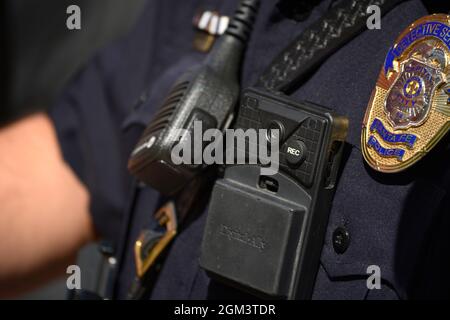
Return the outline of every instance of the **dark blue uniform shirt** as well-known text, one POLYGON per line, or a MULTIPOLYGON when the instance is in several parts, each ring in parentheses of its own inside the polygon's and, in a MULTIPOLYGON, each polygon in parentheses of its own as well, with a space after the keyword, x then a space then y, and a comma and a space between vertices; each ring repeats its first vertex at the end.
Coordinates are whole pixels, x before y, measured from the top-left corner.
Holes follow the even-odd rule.
MULTIPOLYGON (((448 259, 450 249, 449 214, 450 153, 448 140, 442 142, 433 153, 403 174, 380 174, 365 165, 360 148, 360 129, 365 110, 387 51, 401 31, 418 18, 428 14, 420 0, 404 1, 381 19, 381 30, 365 30, 333 55, 291 96, 295 99, 304 99, 333 108, 338 113, 348 116, 350 120, 347 151, 331 212, 313 297, 317 299, 387 299, 449 296, 448 259), (340 226, 351 236, 348 249, 339 255, 333 247, 333 232, 340 226), (382 286, 381 290, 368 290, 366 283, 368 266, 374 264, 381 268, 382 286)), ((158 193, 150 188, 134 186, 126 168, 127 159, 140 134, 172 85, 177 76, 192 65, 202 61, 205 55, 194 50, 192 43, 194 32, 192 18, 198 9, 213 9, 231 15, 238 1, 190 0, 155 0, 149 2, 134 30, 119 42, 104 49, 77 75, 51 111, 65 158, 88 188, 92 197, 91 210, 96 228, 103 237, 114 242, 119 252, 124 251, 117 279, 117 298, 124 298, 135 273, 133 250, 134 242, 142 228, 153 224, 152 215, 160 203, 158 193), (135 107, 138 99, 144 91, 149 95, 147 101, 135 107)), ((198 264, 206 212, 176 238, 152 293, 152 298, 202 298, 239 297, 239 293, 209 280, 198 264)), ((322 16, 331 4, 329 0, 320 2, 306 21, 296 22, 283 17, 275 7, 276 1, 264 0, 243 62, 242 87, 252 85, 278 52, 311 23, 322 16)))

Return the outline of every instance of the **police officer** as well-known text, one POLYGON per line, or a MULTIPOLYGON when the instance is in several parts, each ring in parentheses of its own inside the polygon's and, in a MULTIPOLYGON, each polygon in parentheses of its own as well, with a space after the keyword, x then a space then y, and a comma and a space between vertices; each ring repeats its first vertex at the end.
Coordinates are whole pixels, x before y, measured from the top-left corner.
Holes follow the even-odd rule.
MULTIPOLYGON (((24 291, 62 272, 83 244, 98 238, 107 239, 119 263, 114 270, 112 298, 125 299, 135 277, 134 244, 142 229, 154 224, 153 213, 164 203, 157 191, 134 182, 127 172, 127 160, 138 138, 177 76, 191 66, 203 60, 206 55, 191 46, 196 30, 188 27, 199 8, 211 8, 225 15, 232 13, 238 1, 148 1, 139 23, 126 38, 100 52, 75 78, 48 114, 35 114, 0 130, 0 207, 0 295, 5 296, 24 291), (136 104, 136 99, 145 91, 146 104, 136 104)), ((313 293, 313 299, 395 299, 449 297, 448 269, 450 184, 449 143, 444 138, 432 153, 407 170, 399 173, 386 173, 375 170, 364 161, 360 145, 361 123, 387 53, 399 34, 413 22, 429 13, 421 0, 401 1, 382 17, 380 30, 364 30, 325 60, 291 96, 295 100, 307 100, 330 107, 350 120, 345 159, 333 203, 313 293), (371 271, 375 265, 381 278, 381 286, 374 289, 366 284, 371 271)), ((154 299, 193 299, 243 297, 247 295, 210 279, 197 264, 207 210, 193 219, 174 240, 148 295, 154 299)), ((276 7, 277 1, 262 1, 260 9, 243 63, 242 88, 253 85, 275 56, 297 35, 335 6, 334 1, 323 0, 314 5, 298 8, 293 2, 283 1, 284 5, 276 7), (292 14, 297 8, 302 14, 292 14)))

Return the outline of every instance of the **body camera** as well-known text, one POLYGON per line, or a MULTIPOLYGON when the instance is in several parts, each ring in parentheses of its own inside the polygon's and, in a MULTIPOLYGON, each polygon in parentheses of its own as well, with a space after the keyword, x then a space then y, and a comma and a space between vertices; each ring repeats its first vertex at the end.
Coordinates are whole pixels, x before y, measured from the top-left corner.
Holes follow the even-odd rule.
MULTIPOLYGON (((202 245, 200 264, 212 277, 259 296, 272 298, 305 299, 310 297, 318 268, 331 203, 348 125, 347 118, 335 115, 329 109, 307 102, 294 102, 284 95, 251 89, 243 92, 235 128, 250 129, 267 129, 266 140, 272 139, 271 131, 277 129, 279 140, 279 169, 274 175, 261 175, 261 164, 229 165, 225 170, 224 177, 216 182, 212 195, 202 245)), ((252 149, 250 143, 246 146, 247 152, 252 149)), ((260 138, 258 144, 264 143, 260 138)))

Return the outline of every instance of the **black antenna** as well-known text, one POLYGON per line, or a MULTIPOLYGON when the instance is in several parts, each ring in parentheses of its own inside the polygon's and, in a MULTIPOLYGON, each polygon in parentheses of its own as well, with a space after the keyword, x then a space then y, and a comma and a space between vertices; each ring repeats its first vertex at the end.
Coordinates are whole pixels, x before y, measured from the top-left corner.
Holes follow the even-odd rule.
POLYGON ((214 46, 207 59, 206 64, 225 77, 229 76, 234 78, 239 75, 240 67, 243 55, 245 51, 248 40, 249 40, 260 4, 260 0, 242 0, 229 23, 227 30, 225 32, 214 46))

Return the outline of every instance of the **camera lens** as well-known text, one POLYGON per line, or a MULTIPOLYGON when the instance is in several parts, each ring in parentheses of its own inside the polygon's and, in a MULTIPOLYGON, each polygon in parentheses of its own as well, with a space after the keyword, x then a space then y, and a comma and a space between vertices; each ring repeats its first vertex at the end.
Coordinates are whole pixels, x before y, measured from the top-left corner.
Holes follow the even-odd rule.
POLYGON ((278 141, 280 141, 283 139, 284 131, 284 127, 279 121, 273 120, 269 125, 266 134, 266 138, 268 142, 270 142, 278 136, 278 141), (275 130, 278 130, 278 135, 277 133, 275 130))

